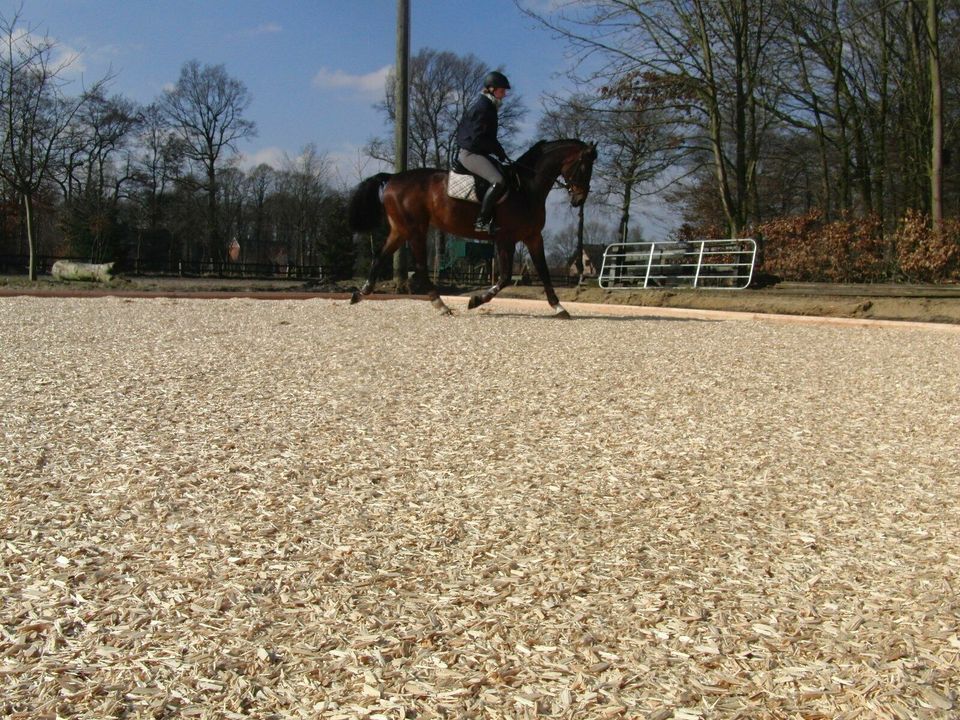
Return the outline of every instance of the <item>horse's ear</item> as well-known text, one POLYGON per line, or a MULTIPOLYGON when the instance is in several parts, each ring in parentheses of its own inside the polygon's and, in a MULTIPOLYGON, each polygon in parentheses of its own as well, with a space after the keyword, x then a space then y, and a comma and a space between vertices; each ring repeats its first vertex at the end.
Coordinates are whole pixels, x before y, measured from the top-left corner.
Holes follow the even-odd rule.
POLYGON ((591 159, 595 160, 597 157, 597 144, 591 141, 588 145, 591 159))

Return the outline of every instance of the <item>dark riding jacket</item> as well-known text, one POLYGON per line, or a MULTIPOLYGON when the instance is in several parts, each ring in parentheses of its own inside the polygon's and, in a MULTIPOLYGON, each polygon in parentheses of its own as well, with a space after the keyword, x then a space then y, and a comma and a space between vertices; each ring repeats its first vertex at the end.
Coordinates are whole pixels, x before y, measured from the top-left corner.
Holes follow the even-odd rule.
POLYGON ((482 93, 469 108, 457 131, 457 141, 460 148, 470 152, 485 155, 494 155, 502 160, 506 158, 506 154, 497 137, 498 131, 498 110, 492 99, 482 93))

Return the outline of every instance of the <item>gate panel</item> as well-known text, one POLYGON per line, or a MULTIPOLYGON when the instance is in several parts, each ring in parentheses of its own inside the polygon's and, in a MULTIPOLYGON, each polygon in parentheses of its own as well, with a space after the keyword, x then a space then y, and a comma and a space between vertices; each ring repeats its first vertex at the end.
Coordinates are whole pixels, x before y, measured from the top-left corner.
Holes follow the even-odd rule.
POLYGON ((656 241, 612 244, 605 249, 599 281, 600 287, 607 289, 630 289, 663 287, 682 288, 745 289, 752 279, 756 255, 756 242, 752 239, 709 239, 689 242, 660 242, 656 241))

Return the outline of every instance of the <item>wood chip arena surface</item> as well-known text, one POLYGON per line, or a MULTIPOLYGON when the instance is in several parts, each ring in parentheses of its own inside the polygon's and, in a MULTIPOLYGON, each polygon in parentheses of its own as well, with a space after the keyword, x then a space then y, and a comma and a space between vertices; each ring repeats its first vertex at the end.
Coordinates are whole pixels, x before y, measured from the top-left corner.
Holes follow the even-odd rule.
POLYGON ((423 301, 392 302, 2 298, 0 307, 0 716, 22 718, 957 718, 960 701, 960 335, 924 329, 870 328, 577 315, 570 323, 551 319, 545 302, 530 313, 496 304, 444 319, 423 301))

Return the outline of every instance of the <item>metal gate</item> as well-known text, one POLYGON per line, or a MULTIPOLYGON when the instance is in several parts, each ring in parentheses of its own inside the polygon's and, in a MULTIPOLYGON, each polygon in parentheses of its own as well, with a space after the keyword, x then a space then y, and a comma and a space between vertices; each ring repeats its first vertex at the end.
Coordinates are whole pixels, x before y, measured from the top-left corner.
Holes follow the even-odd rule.
POLYGON ((599 280, 600 287, 607 289, 630 289, 667 287, 682 288, 742 289, 750 285, 756 256, 756 242, 752 239, 710 239, 686 242, 663 242, 655 241, 611 244, 605 250, 599 280))

